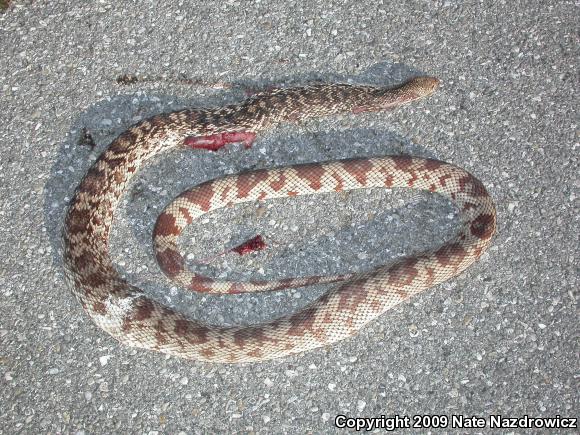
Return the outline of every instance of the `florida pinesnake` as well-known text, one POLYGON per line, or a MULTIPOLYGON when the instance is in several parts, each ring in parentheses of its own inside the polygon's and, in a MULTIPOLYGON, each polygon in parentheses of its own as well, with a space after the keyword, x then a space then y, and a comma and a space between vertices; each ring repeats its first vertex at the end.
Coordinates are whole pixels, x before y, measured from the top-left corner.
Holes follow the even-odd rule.
POLYGON ((249 145, 259 133, 281 123, 337 114, 388 110, 429 95, 436 89, 439 80, 420 76, 395 89, 338 84, 276 89, 257 94, 238 104, 215 109, 193 109, 158 115, 138 123, 116 138, 92 166, 78 187, 69 207, 64 226, 64 258, 66 274, 81 305, 96 324, 124 344, 158 351, 190 359, 217 362, 242 362, 267 360, 316 348, 355 335, 360 328, 403 300, 458 275, 481 256, 490 243, 496 228, 495 206, 482 183, 463 169, 437 160, 403 156, 350 160, 250 172, 206 182, 179 196, 159 217, 153 234, 157 258, 164 272, 183 286, 202 292, 229 293, 277 289, 340 280, 344 281, 299 312, 259 325, 232 327, 222 327, 205 325, 159 303, 120 277, 109 256, 108 242, 114 211, 129 181, 149 159, 163 152, 182 146, 213 149, 230 142, 243 142, 249 145), (372 187, 422 189, 444 195, 459 208, 462 226, 456 237, 437 249, 400 260, 365 273, 335 277, 293 278, 272 282, 219 282, 186 270, 177 248, 177 237, 186 225, 208 212, 227 205, 273 198, 353 190, 372 187))

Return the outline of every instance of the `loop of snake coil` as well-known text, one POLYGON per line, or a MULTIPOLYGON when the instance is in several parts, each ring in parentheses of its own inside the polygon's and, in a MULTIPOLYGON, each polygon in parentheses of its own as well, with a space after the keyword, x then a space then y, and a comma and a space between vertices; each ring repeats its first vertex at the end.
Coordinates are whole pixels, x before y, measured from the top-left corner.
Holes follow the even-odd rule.
POLYGON ((108 242, 114 211, 129 181, 149 159, 163 152, 206 138, 236 139, 257 134, 279 123, 335 114, 387 110, 431 94, 439 84, 437 79, 420 76, 395 89, 335 84, 273 90, 258 94, 237 105, 214 109, 186 110, 154 116, 135 125, 116 138, 92 166, 75 192, 66 217, 64 229, 64 259, 67 278, 72 282, 73 291, 85 310, 97 325, 124 344, 158 351, 190 359, 217 362, 261 361, 313 349, 355 335, 360 328, 403 300, 458 275, 481 256, 490 243, 496 228, 495 206, 482 183, 461 168, 437 160, 400 156, 341 161, 250 172, 206 182, 180 195, 160 216, 153 233, 157 259, 165 273, 181 285, 198 291, 224 293, 267 290, 340 280, 344 281, 299 312, 260 325, 233 327, 207 326, 155 301, 120 277, 109 257, 108 242), (293 278, 272 282, 237 282, 216 281, 186 270, 177 248, 177 237, 185 226, 205 213, 230 204, 281 197, 361 189, 373 187, 422 189, 444 195, 459 208, 462 226, 455 238, 437 249, 400 260, 365 273, 330 277, 293 278))

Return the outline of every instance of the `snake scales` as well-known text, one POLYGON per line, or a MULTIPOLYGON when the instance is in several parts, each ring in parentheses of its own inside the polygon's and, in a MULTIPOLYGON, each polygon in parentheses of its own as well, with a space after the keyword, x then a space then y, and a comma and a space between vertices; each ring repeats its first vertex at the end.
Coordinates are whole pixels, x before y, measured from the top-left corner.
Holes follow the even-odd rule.
POLYGON ((456 276, 477 260, 489 245, 496 228, 495 207, 483 184, 461 168, 435 160, 403 156, 350 160, 250 172, 206 182, 182 194, 160 215, 154 230, 154 243, 159 264, 165 273, 182 286, 201 292, 230 293, 276 289, 322 282, 344 281, 299 312, 266 323, 252 326, 222 327, 205 325, 159 303, 119 276, 109 256, 108 239, 115 209, 129 181, 149 159, 161 153, 181 146, 216 149, 228 142, 243 142, 248 146, 259 133, 280 123, 336 114, 387 110, 429 95, 436 89, 439 80, 420 76, 395 89, 333 84, 271 90, 257 94, 238 104, 221 108, 184 110, 155 116, 138 123, 117 137, 91 167, 75 192, 66 216, 64 230, 64 259, 67 278, 72 282, 73 291, 85 310, 97 325, 124 344, 158 351, 190 359, 218 362, 242 362, 267 360, 316 348, 355 335, 360 328, 398 303, 426 289, 456 276), (372 187, 421 189, 444 195, 459 208, 462 226, 455 238, 435 250, 404 258, 366 273, 329 277, 293 278, 272 282, 236 282, 218 281, 187 271, 177 247, 177 237, 186 225, 208 212, 227 205, 273 198, 353 190, 372 187))

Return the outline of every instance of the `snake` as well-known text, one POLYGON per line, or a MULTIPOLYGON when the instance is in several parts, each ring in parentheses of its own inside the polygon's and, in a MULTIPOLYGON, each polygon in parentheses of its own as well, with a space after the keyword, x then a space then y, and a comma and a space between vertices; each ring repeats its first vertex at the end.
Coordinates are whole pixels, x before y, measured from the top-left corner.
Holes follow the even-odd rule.
POLYGON ((304 164, 245 172, 204 182, 180 194, 159 215, 153 231, 155 255, 162 271, 182 288, 205 293, 232 294, 256 291, 269 291, 318 283, 338 282, 317 299, 297 311, 263 323, 231 326, 206 324, 158 301, 120 275, 109 254, 109 236, 116 208, 131 179, 153 158, 171 150, 187 148, 200 152, 215 151, 229 143, 242 143, 248 147, 263 133, 282 123, 295 123, 314 118, 357 113, 387 111, 431 95, 438 87, 439 79, 421 75, 394 87, 338 83, 319 83, 296 87, 279 87, 254 94, 238 103, 212 108, 193 108, 155 115, 136 123, 114 139, 91 166, 72 196, 63 225, 63 260, 66 279, 84 310, 96 325, 124 345, 151 350, 191 360, 219 363, 259 362, 316 349, 356 335, 364 326, 401 302, 458 275, 477 260, 490 245, 496 230, 496 213, 494 203, 481 181, 462 168, 439 160, 405 155, 397 155, 304 164), (216 279, 188 270, 177 246, 177 239, 186 226, 210 212, 237 204, 371 188, 394 189, 398 188, 417 189, 442 195, 459 210, 459 229, 452 239, 431 250, 403 257, 366 271, 333 276, 295 277, 271 281, 252 281, 234 282, 216 279))

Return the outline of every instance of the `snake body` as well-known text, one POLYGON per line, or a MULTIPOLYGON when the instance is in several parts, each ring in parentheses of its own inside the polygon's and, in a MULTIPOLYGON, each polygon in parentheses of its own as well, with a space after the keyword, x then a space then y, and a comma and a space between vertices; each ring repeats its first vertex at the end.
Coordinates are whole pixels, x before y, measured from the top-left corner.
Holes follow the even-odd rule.
POLYGON ((247 326, 225 327, 206 325, 161 304, 119 276, 109 256, 108 240, 114 212, 129 181, 149 159, 163 152, 187 145, 251 140, 256 135, 280 123, 336 114, 388 110, 431 94, 437 86, 438 80, 420 76, 395 89, 341 84, 314 85, 305 87, 276 89, 257 94, 238 104, 214 109, 192 109, 158 115, 138 123, 117 137, 90 168, 77 189, 67 212, 63 233, 65 270, 74 292, 84 309, 97 325, 122 343, 195 360, 230 363, 266 360, 313 349, 355 335, 360 328, 403 300, 458 275, 480 257, 490 243, 496 228, 495 206, 481 182, 461 168, 436 160, 403 156, 350 160, 250 172, 206 182, 180 195, 160 216, 154 229, 154 242, 157 258, 163 271, 182 286, 203 292, 230 293, 276 289, 322 282, 344 281, 298 312, 267 323, 247 326), (187 271, 177 248, 177 238, 184 227, 207 212, 236 203, 368 188, 372 187, 421 189, 444 195, 459 208, 462 225, 456 237, 435 250, 404 258, 364 273, 327 277, 293 278, 271 282, 237 282, 218 281, 187 271))

